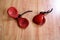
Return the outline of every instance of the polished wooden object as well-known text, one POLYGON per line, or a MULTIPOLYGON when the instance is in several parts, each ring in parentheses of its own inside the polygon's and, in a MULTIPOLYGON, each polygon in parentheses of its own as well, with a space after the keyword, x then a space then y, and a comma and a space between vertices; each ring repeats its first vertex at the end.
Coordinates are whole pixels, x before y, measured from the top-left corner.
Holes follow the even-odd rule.
POLYGON ((0 40, 60 40, 60 3, 59 5, 60 1, 58 0, 0 0, 0 40), (20 14, 28 10, 32 10, 33 12, 28 13, 21 17, 27 18, 29 21, 29 26, 25 29, 23 29, 19 28, 15 20, 12 18, 8 16, 7 11, 8 8, 12 6, 15 7, 18 11, 19 15, 20 14), (52 8, 53 8, 53 11, 49 14, 45 16, 46 20, 45 24, 41 26, 42 25, 37 25, 32 22, 33 17, 38 14, 39 14, 40 11, 46 11, 52 8))

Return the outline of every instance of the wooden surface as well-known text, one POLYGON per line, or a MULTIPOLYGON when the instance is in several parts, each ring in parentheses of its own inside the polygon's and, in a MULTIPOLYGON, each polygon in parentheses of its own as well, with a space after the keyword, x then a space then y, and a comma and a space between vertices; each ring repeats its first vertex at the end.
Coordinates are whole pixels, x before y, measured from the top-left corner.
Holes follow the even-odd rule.
POLYGON ((60 1, 58 0, 0 0, 0 40, 60 40, 60 1), (32 10, 33 12, 25 14, 23 17, 27 18, 29 21, 29 26, 25 29, 23 29, 19 28, 15 20, 12 18, 8 16, 7 11, 8 8, 12 6, 15 7, 17 9, 19 13, 20 14, 28 10, 32 10), (53 8, 53 11, 49 14, 46 16, 45 15, 46 20, 45 24, 41 26, 39 25, 34 24, 32 21, 33 17, 39 13, 41 11, 48 11, 46 10, 50 9, 53 8))

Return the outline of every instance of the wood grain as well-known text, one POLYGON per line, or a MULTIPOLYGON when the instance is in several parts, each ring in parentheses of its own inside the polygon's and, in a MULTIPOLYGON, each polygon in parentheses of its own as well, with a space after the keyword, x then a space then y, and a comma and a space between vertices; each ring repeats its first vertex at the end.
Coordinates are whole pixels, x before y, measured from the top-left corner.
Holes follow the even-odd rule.
POLYGON ((60 40, 60 9, 59 11, 60 5, 57 4, 59 4, 59 0, 0 0, 0 40, 60 40), (23 16, 21 17, 24 17, 28 19, 29 21, 29 26, 25 29, 23 29, 19 28, 15 20, 12 18, 8 16, 7 11, 8 8, 12 6, 15 7, 18 11, 19 15, 20 14, 28 10, 32 10, 34 12, 26 14, 23 16), (45 15, 46 20, 45 24, 41 26, 39 25, 34 24, 32 21, 33 17, 38 14, 39 14, 40 11, 48 11, 46 10, 50 9, 53 8, 53 11, 51 13, 46 16, 45 15))

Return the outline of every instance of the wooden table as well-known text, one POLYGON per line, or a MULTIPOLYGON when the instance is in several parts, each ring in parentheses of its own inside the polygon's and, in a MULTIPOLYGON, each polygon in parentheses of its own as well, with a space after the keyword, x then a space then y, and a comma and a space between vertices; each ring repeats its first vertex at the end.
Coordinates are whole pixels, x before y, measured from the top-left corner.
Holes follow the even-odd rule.
POLYGON ((0 0, 0 40, 60 40, 60 0, 0 0), (8 8, 12 6, 15 7, 18 11, 19 15, 20 14, 28 10, 32 10, 33 12, 28 13, 21 17, 27 18, 29 21, 29 26, 25 29, 23 29, 19 28, 15 20, 12 18, 8 16, 7 11, 8 8), (32 21, 32 20, 35 15, 39 14, 40 11, 46 11, 52 8, 53 8, 53 11, 49 14, 45 16, 46 20, 45 24, 41 26, 39 25, 34 24, 32 21))

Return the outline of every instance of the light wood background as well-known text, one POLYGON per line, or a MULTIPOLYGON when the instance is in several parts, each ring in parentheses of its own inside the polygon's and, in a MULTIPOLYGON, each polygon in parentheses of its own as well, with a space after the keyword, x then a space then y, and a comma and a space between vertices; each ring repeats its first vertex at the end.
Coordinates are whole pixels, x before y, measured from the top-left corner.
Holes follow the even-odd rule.
POLYGON ((60 1, 58 0, 0 0, 0 40, 60 40, 60 1), (25 29, 23 29, 19 28, 15 20, 12 18, 8 16, 7 11, 8 8, 12 6, 14 7, 18 10, 19 14, 20 14, 28 10, 32 10, 33 12, 28 13, 22 16, 23 17, 27 18, 29 21, 29 26, 25 29), (32 21, 33 17, 38 14, 39 14, 40 11, 46 11, 52 8, 53 8, 53 11, 49 14, 45 16, 46 20, 45 24, 41 26, 39 25, 34 24, 32 21))

